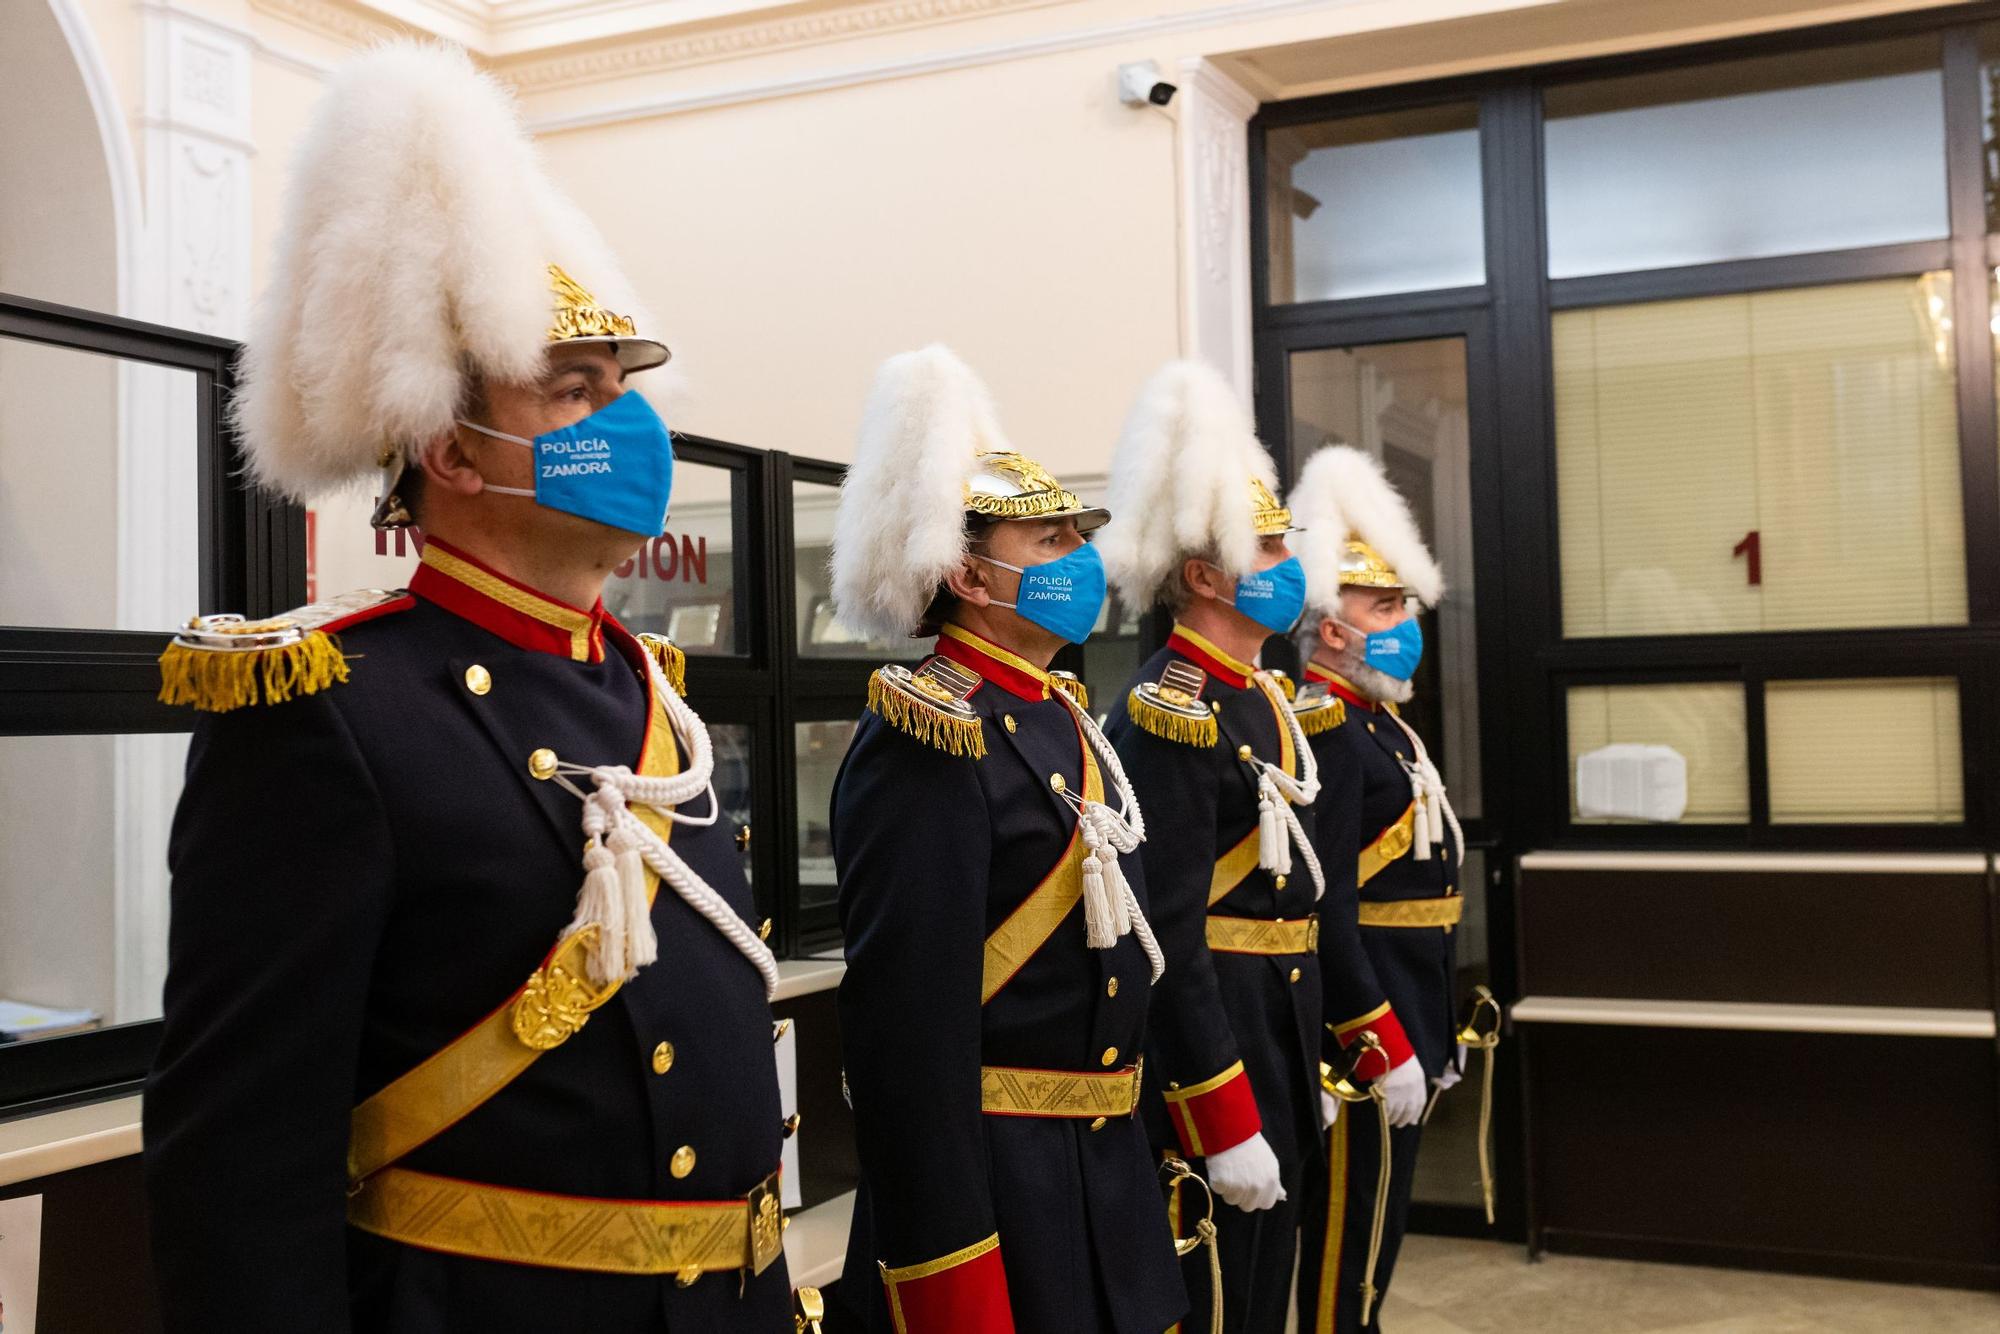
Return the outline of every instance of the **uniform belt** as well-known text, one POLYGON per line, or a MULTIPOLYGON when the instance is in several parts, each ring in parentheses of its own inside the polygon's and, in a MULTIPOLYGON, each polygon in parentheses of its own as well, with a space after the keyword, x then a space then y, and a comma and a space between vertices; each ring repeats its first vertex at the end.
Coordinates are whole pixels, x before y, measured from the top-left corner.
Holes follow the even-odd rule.
POLYGON ((981 1112, 992 1115, 1092 1119, 1130 1116, 1137 1106, 1143 1061, 1123 1069, 1106 1072, 1059 1071, 1006 1067, 983 1066, 981 1070, 981 1112))
POLYGON ((1206 920, 1206 940, 1212 951, 1262 955, 1289 955, 1314 953, 1317 948, 1319 925, 1316 913, 1300 920, 1269 920, 1243 917, 1211 915, 1206 920))
POLYGON ((1446 928, 1457 925, 1462 919, 1464 904, 1463 896, 1453 895, 1439 898, 1381 901, 1362 901, 1359 906, 1359 922, 1361 926, 1390 927, 1446 928))
POLYGON ((1415 838, 1414 828, 1415 806, 1413 801, 1399 817, 1358 853, 1357 884, 1364 885, 1392 863, 1411 851, 1415 838))
POLYGON ((676 1275, 685 1286, 707 1272, 746 1270, 760 1274, 782 1251, 783 1220, 775 1171, 742 1199, 695 1202, 612 1200, 567 1196, 470 1182, 390 1166, 355 1187, 348 1202, 348 1222, 363 1231, 422 1248, 483 1259, 548 1268, 645 1275, 676 1275))

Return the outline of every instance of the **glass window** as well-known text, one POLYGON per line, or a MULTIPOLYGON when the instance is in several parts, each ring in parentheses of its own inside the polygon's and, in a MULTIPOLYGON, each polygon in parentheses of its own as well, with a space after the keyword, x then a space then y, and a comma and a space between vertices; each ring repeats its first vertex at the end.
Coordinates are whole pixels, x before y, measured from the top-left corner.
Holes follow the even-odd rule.
POLYGON ((841 623, 834 615, 829 564, 834 519, 839 491, 835 484, 795 479, 792 486, 795 600, 798 651, 801 657, 852 658, 879 662, 911 659, 918 656, 918 643, 906 637, 891 640, 869 639, 841 623))
MULTIPOLYGON (((1479 1160, 1481 1062, 1490 1058, 1476 1051, 1469 1051, 1465 1076, 1457 1091, 1438 1096, 1424 1123, 1423 1150, 1416 1162, 1413 1195, 1421 1203, 1480 1208, 1483 1201, 1479 1160)), ((1487 956, 1486 855, 1477 849, 1467 852, 1456 888, 1466 899, 1463 918, 1455 931, 1456 989, 1462 1008, 1454 1017, 1454 1024, 1466 1018, 1473 986, 1493 982, 1487 956)))
POLYGON ((166 963, 168 880, 166 857, 167 821, 178 799, 189 738, 186 734, 0 737, 0 923, 0 1044, 159 1017, 166 963))
POLYGON ((633 558, 616 568, 604 591, 605 606, 629 629, 665 634, 690 655, 735 655, 745 652, 742 627, 738 627, 734 538, 741 470, 700 463, 681 457, 675 461, 672 500, 666 534, 647 541, 633 558))
POLYGON ((1484 284, 1485 270, 1477 109, 1470 103, 1276 128, 1266 135, 1271 301, 1276 304, 1484 284))
POLYGON ((1558 496, 1564 632, 1571 637, 1965 623, 1967 608, 1948 273, 1915 278, 1557 313, 1553 323, 1558 496))
POLYGON ((1314 451, 1329 443, 1349 443, 1380 459, 1391 481, 1408 501, 1422 533, 1443 570, 1448 595, 1441 606, 1424 612, 1422 628, 1429 646, 1414 680, 1415 696, 1403 712, 1422 737, 1448 783, 1457 813, 1468 820, 1482 815, 1475 629, 1476 596, 1471 525, 1469 428, 1464 339, 1441 339, 1295 351, 1290 358, 1292 420, 1289 432, 1294 478, 1314 451))
POLYGON ((1957 681, 1949 679, 1859 679, 1812 681, 1771 681, 1765 693, 1772 823, 1960 823, 1965 818, 1957 681))
POLYGON ((741 833, 751 827, 753 794, 751 743, 751 728, 748 724, 707 722, 714 754, 713 783, 720 814, 717 822, 736 837, 745 878, 752 879, 752 860, 749 854, 750 841, 741 833))
POLYGON ((158 367, 60 346, 0 338, 0 624, 35 627, 152 630, 172 627, 194 611, 198 600, 198 377, 195 371, 158 367))
POLYGON ((1748 821, 1749 808, 1744 691, 1738 682, 1574 687, 1566 693, 1572 821, 1581 824, 1648 823, 1742 823, 1748 821))
POLYGON ((837 884, 830 829, 830 811, 835 779, 857 727, 855 717, 829 721, 802 721, 794 724, 796 777, 799 897, 798 906, 801 938, 820 936, 837 929, 837 884))
POLYGON ((1807 52, 1556 87, 1547 90, 1545 138, 1549 270, 1557 278, 1942 238, 1948 234, 1942 83, 1935 37, 1807 52))

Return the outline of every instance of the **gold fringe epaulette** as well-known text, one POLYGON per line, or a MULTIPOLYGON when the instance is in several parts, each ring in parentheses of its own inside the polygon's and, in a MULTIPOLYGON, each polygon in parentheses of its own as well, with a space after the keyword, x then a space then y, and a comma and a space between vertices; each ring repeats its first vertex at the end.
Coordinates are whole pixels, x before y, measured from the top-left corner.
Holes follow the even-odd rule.
POLYGON ((1196 747, 1214 747, 1219 739, 1219 725, 1213 713, 1197 703, 1193 709, 1178 708, 1160 699, 1158 689, 1151 683, 1145 683, 1129 692, 1127 700, 1128 715, 1139 728, 1164 739, 1196 747))
POLYGON ((1302 731, 1309 736, 1319 735, 1342 725, 1346 719, 1346 707, 1344 701, 1336 697, 1328 697, 1318 704, 1302 709, 1295 709, 1294 713, 1302 731))
POLYGON ((867 707, 891 726, 952 755, 981 759, 986 753, 982 720, 963 700, 977 684, 976 678, 962 688, 958 677, 965 675, 946 660, 934 658, 914 672, 899 666, 884 666, 870 676, 867 707))
POLYGON ((1048 674, 1052 686, 1065 694, 1080 708, 1086 710, 1090 709, 1088 688, 1075 673, 1051 670, 1048 674))
POLYGON ((1274 669, 1265 669, 1266 673, 1274 680, 1288 702, 1297 700, 1298 686, 1287 673, 1274 669))
POLYGON ((637 636, 642 645, 658 664, 668 683, 677 695, 686 696, 686 654, 667 637, 649 633, 642 633, 637 636))
POLYGON ((402 596, 398 593, 364 589, 256 622, 232 613, 194 617, 175 636, 161 656, 162 687, 157 699, 166 704, 219 713, 262 703, 275 704, 322 691, 349 680, 349 666, 333 632, 354 619, 402 596))

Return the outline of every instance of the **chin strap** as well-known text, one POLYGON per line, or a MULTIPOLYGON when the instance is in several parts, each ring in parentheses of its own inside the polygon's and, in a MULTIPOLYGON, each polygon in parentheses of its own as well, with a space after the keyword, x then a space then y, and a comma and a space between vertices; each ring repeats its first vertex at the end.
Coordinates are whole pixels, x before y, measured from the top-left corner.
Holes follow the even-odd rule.
POLYGON ((586 875, 566 937, 595 926, 598 933, 586 956, 591 980, 602 987, 624 981, 657 959, 658 948, 643 871, 648 867, 704 918, 714 925, 763 976, 768 1000, 775 992, 778 979, 776 958, 749 924, 662 838, 630 811, 633 804, 644 806, 673 823, 699 827, 715 823, 720 811, 712 783, 713 749, 706 725, 669 685, 656 660, 645 655, 655 697, 662 700, 675 734, 690 751, 690 767, 670 777, 643 777, 625 766, 587 766, 559 762, 556 780, 582 800, 586 875), (686 816, 677 807, 705 793, 710 800, 707 816, 686 816), (587 792, 571 779, 588 777, 594 788, 587 792))
POLYGON ((1321 789, 1316 757, 1283 692, 1268 673, 1258 670, 1252 677, 1292 735, 1295 754, 1299 756, 1302 778, 1294 778, 1282 768, 1254 755, 1247 757, 1258 773, 1259 867, 1278 875, 1290 875, 1292 868, 1292 850, 1295 845, 1315 884, 1315 900, 1323 896, 1326 882, 1317 856, 1293 806, 1312 804, 1321 789))
POLYGON ((1166 968, 1163 953, 1120 866, 1118 854, 1134 852, 1145 837, 1144 815, 1118 756, 1088 712, 1064 690, 1050 692, 1067 707, 1119 798, 1120 811, 1067 790, 1061 795, 1078 812, 1080 833, 1087 850, 1083 863, 1083 892, 1088 946, 1098 949, 1112 948, 1126 934, 1135 934, 1150 963, 1152 981, 1156 983, 1166 968))

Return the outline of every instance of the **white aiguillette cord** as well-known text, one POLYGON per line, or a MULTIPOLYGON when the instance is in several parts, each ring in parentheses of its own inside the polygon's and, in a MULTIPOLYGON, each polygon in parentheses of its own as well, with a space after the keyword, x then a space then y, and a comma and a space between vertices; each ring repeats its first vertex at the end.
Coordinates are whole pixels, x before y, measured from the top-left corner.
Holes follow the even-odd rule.
POLYGON ((692 761, 682 772, 666 777, 641 776, 625 766, 558 765, 557 781, 583 801, 582 826, 588 838, 584 861, 587 872, 566 937, 593 926, 599 933, 586 958, 591 980, 601 987, 623 982, 657 959, 658 948, 643 871, 647 866, 685 902, 718 929, 763 976, 767 1000, 774 996, 779 976, 775 957, 753 928, 670 845, 629 810, 632 804, 646 806, 673 823, 699 827, 714 824, 720 811, 712 783, 714 763, 711 738, 703 721, 670 687, 652 655, 644 655, 653 691, 663 703, 676 736, 686 741, 692 761), (705 793, 710 797, 707 816, 683 816, 677 807, 705 793), (595 789, 587 792, 569 779, 590 777, 595 789))
POLYGON ((1060 795, 1078 812, 1080 833, 1088 850, 1083 863, 1083 892, 1088 946, 1099 949, 1112 948, 1123 935, 1135 934, 1149 961, 1153 983, 1165 972, 1164 956, 1118 861, 1118 854, 1134 852, 1145 837, 1143 813, 1117 755, 1090 715, 1062 689, 1050 691, 1066 705, 1118 794, 1122 812, 1066 790, 1060 795))
POLYGON ((1416 860, 1430 860, 1432 844, 1443 842, 1444 827, 1448 825, 1457 843, 1457 863, 1462 866, 1465 853, 1464 839, 1456 816, 1449 802, 1444 783, 1419 735, 1393 710, 1385 710, 1406 735, 1413 749, 1415 763, 1404 766, 1410 778, 1416 810, 1412 857, 1416 860))
POLYGON ((1251 676, 1291 734, 1304 779, 1295 779, 1283 769, 1252 754, 1248 760, 1258 771, 1259 843, 1259 867, 1278 875, 1289 875, 1292 868, 1291 849, 1294 843, 1306 863, 1315 886, 1315 901, 1324 896, 1325 882, 1320 862, 1295 812, 1294 805, 1310 805, 1321 791, 1316 757, 1287 700, 1268 674, 1259 670, 1251 676))

